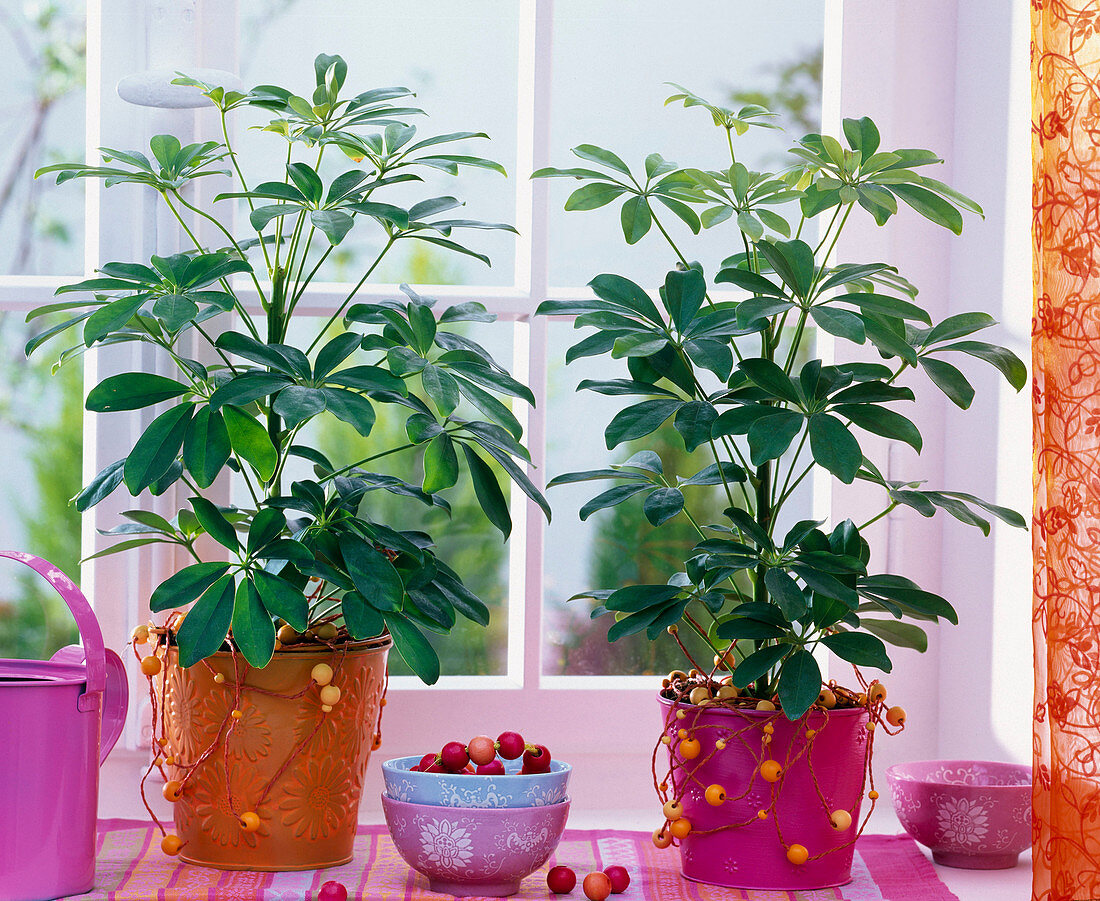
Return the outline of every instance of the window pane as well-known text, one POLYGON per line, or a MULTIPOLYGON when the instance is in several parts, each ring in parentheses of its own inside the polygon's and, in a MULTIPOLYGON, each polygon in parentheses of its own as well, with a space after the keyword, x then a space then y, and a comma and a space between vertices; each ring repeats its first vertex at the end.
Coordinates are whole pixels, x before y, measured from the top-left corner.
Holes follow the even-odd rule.
MULTIPOLYGON (((446 637, 424 632, 440 656, 443 675, 477 675, 504 674, 507 668, 507 573, 509 545, 481 512, 463 463, 459 484, 443 493, 451 506, 451 515, 438 508, 429 508, 416 499, 379 490, 367 493, 360 512, 381 523, 403 530, 427 531, 436 541, 435 552, 490 609, 490 623, 485 629, 460 616, 454 630, 446 637)), ((406 444, 405 421, 411 411, 400 405, 375 404, 377 419, 370 435, 364 438, 350 426, 326 415, 311 421, 295 441, 321 450, 337 468, 358 463, 367 471, 395 476, 418 486, 423 480, 420 451, 405 451, 368 462, 367 458, 406 444)), ((513 350, 512 323, 457 323, 448 328, 483 346, 502 365, 509 368, 513 350)), ((296 344, 304 338, 305 347, 323 320, 303 317, 295 322, 291 343, 296 344)), ((302 478, 313 478, 312 464, 292 456, 283 485, 302 478)), ((395 650, 390 657, 390 675, 412 674, 395 650)), ((251 500, 243 485, 235 484, 233 501, 242 506, 251 506, 251 500)), ((454 415, 466 419, 485 418, 463 401, 454 415)), ((351 358, 344 366, 359 365, 377 357, 376 353, 351 358)), ((410 388, 423 396, 418 385, 410 381, 410 388)), ((496 463, 486 458, 499 476, 496 463)), ((500 479, 507 497, 507 483, 500 479)))
MULTIPOLYGON (((461 131, 486 132, 493 140, 475 139, 438 146, 438 153, 483 156, 503 164, 510 176, 479 168, 461 167, 457 178, 429 169, 418 170, 425 182, 386 186, 371 199, 406 206, 426 198, 449 194, 467 202, 453 217, 513 223, 516 209, 515 198, 518 5, 508 0, 478 0, 457 4, 440 0, 387 6, 318 0, 298 4, 242 0, 242 76, 246 84, 274 83, 304 94, 314 85, 313 59, 318 49, 342 55, 348 63, 347 91, 352 94, 371 88, 400 84, 418 95, 392 102, 422 108, 428 115, 411 117, 421 137, 461 131)), ((416 240, 401 241, 389 252, 373 278, 375 282, 510 285, 514 280, 514 236, 504 231, 456 230, 453 237, 491 258, 492 265, 416 240)), ((384 244, 381 229, 358 225, 317 273, 318 280, 355 282, 384 244)), ((244 171, 253 181, 283 179, 285 144, 276 136, 242 127, 267 121, 258 113, 238 130, 244 158, 265 161, 244 171)), ((330 151, 321 171, 325 181, 354 165, 337 151, 330 151)))
POLYGON ((0 274, 79 274, 83 268, 84 192, 77 185, 63 191, 52 190, 52 177, 32 180, 34 170, 54 162, 81 159, 84 155, 85 4, 80 0, 56 0, 47 4, 5 3, 0 11, 0 70, 5 89, 0 118, 0 274))
MULTIPOLYGON (((550 164, 560 167, 600 168, 571 155, 570 148, 588 142, 615 151, 638 174, 646 155, 656 152, 682 165, 703 168, 729 167, 730 159, 724 131, 715 127, 704 108, 663 107, 664 100, 676 90, 665 83, 674 82, 713 102, 736 109, 749 102, 764 104, 782 115, 778 121, 788 132, 756 128, 733 140, 738 159, 751 169, 784 166, 787 141, 819 128, 821 52, 825 3, 798 0, 781 4, 744 0, 700 0, 682 8, 660 0, 639 0, 628 7, 613 0, 556 0, 554 10, 554 50, 550 164)), ((612 271, 649 284, 660 280, 677 259, 655 227, 634 247, 625 246, 619 221, 620 201, 590 212, 564 212, 565 199, 582 184, 570 179, 551 179, 550 278, 552 285, 571 287, 586 284, 596 274, 612 271)), ((729 246, 730 232, 720 227, 697 238, 669 211, 659 206, 657 217, 690 259, 699 259, 710 274, 721 259, 742 248, 729 246)))
MULTIPOLYGON (((684 566, 685 552, 702 539, 683 514, 655 529, 643 515, 641 495, 579 521, 580 507, 617 482, 589 481, 553 487, 549 493, 555 516, 546 533, 544 588, 544 672, 549 675, 586 675, 653 674, 684 667, 684 656, 671 637, 649 642, 643 633, 609 644, 606 637, 612 618, 590 619, 594 601, 566 599, 587 589, 613 589, 632 584, 663 584, 684 566)), ((704 446, 689 455, 679 434, 668 424, 655 433, 607 452, 602 430, 616 412, 639 398, 611 397, 574 389, 582 379, 608 379, 628 377, 625 364, 610 366, 606 358, 582 358, 565 367, 565 350, 588 333, 559 320, 548 327, 547 479, 565 472, 604 468, 611 463, 622 463, 642 448, 659 451, 667 478, 689 477, 714 461, 704 446)), ((684 489, 688 510, 701 526, 722 521, 722 511, 730 505, 721 486, 684 489)), ((808 478, 792 494, 778 526, 779 534, 793 522, 811 517, 812 487, 808 478)), ((679 634, 698 663, 709 663, 713 654, 685 628, 679 634)), ((734 485, 735 498, 742 507, 746 502, 734 485)), ((785 456, 781 469, 784 474, 790 464, 785 456)))
MULTIPOLYGON (((48 326, 41 319, 25 325, 22 314, 0 311, 0 443, 6 455, 0 486, 0 547, 28 551, 49 560, 75 579, 79 576, 80 516, 68 501, 81 489, 82 373, 79 360, 64 367, 53 377, 50 368, 62 346, 44 348, 28 362, 22 351, 27 338, 48 326)), ((48 658, 60 647, 78 640, 73 618, 57 592, 31 570, 12 561, 0 560, 0 657, 48 658)))

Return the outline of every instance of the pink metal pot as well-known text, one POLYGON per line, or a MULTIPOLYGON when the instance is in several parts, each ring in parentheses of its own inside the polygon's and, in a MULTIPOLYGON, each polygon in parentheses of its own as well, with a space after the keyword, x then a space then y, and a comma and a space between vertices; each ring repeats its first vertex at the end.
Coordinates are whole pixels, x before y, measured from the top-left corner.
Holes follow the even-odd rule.
POLYGON ((0 794, 4 814, 0 816, 0 901, 41 901, 89 891, 94 884, 95 838, 99 768, 118 738, 125 720, 128 697, 124 666, 118 655, 104 647, 101 630, 88 602, 67 576, 54 566, 31 554, 0 550, 0 556, 23 563, 45 578, 60 594, 76 620, 83 643, 59 650, 50 661, 0 659, 0 794))
POLYGON ((864 770, 868 741, 866 709, 813 711, 793 723, 780 713, 678 705, 659 697, 671 758, 676 768, 673 782, 692 830, 680 843, 682 875, 693 881, 734 888, 805 892, 849 883, 864 783, 864 770), (758 773, 761 761, 771 758, 784 766, 780 780, 771 784, 758 773), (701 744, 695 757, 686 761, 679 752, 681 728, 701 744), (787 859, 787 848, 795 843, 806 847, 810 860, 798 866, 787 859), (849 828, 838 832, 830 823, 831 811, 846 810, 853 820, 849 828), (704 799, 707 787, 719 784, 728 798, 716 807, 704 799), (763 742, 765 723, 773 727, 769 746, 763 742), (817 730, 811 742, 806 737, 808 729, 817 730), (718 740, 726 742, 723 750, 715 748, 718 740), (677 709, 686 713, 683 719, 675 717, 677 709), (766 812, 766 819, 757 818, 761 809, 766 812), (712 832, 731 823, 737 826, 712 832))

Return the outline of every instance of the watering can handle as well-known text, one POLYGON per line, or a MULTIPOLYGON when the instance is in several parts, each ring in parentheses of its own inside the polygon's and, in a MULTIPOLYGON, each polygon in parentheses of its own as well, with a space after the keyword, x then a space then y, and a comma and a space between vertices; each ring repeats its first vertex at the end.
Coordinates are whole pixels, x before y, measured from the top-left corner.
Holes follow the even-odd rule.
POLYGON ((85 651, 87 679, 87 689, 80 698, 79 707, 82 711, 99 707, 106 686, 107 670, 105 647, 99 624, 87 600, 76 586, 59 568, 36 556, 25 552, 0 550, 0 558, 8 558, 24 564, 42 576, 62 597, 76 621, 85 651))

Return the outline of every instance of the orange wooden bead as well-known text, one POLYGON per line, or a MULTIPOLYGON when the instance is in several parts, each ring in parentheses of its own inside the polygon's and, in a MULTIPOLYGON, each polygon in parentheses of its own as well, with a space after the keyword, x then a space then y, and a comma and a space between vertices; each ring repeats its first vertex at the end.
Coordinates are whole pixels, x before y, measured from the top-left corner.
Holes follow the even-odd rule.
POLYGON ((691 822, 685 818, 681 817, 673 822, 670 827, 670 831, 673 837, 681 840, 691 833, 691 822))
POLYGON ((160 673, 162 667, 162 663, 160 659, 154 655, 148 655, 142 659, 140 666, 143 674, 148 677, 152 677, 160 673))
POLYGON ((808 852, 806 848, 799 844, 792 844, 787 850, 786 855, 788 860, 793 864, 797 866, 805 864, 808 859, 808 852))
POLYGON ((707 803, 713 806, 719 806, 724 803, 727 797, 724 787, 717 784, 711 784, 705 791, 705 799, 707 803))
POLYGON ((774 783, 779 780, 783 772, 782 767, 776 760, 769 759, 762 762, 759 768, 760 775, 766 782, 774 783))
POLYGON ((695 739, 688 739, 680 743, 678 747, 679 754, 685 759, 695 759, 700 753, 701 749, 700 742, 695 739))
POLYGON ((654 845, 658 848, 666 848, 672 843, 672 834, 663 826, 654 831, 652 838, 654 845))
POLYGON ((260 819, 257 813, 253 811, 247 811, 240 816, 240 823, 242 830, 249 833, 258 831, 260 824, 260 819))
POLYGON ((663 804, 662 811, 667 820, 672 821, 679 819, 683 813, 683 807, 680 801, 672 799, 663 804))
POLYGON ((174 856, 178 854, 182 846, 182 841, 177 835, 169 834, 162 839, 161 846, 163 853, 170 856, 174 856))
POLYGON ((182 784, 176 780, 170 780, 163 785, 162 793, 165 799, 170 802, 174 802, 178 801, 182 793, 182 784))

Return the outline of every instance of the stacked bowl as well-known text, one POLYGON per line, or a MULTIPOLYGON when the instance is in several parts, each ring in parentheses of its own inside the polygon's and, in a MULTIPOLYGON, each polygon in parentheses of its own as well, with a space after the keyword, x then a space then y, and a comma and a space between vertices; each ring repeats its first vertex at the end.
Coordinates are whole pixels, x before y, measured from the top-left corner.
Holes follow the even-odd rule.
POLYGON ((385 790, 381 800, 389 832, 402 858, 413 868, 428 878, 432 891, 459 896, 503 896, 517 893, 521 880, 541 867, 551 857, 564 831, 569 809, 567 788, 571 765, 553 760, 547 773, 520 773, 521 760, 504 761, 505 775, 414 771, 421 758, 404 756, 383 763, 385 790))

